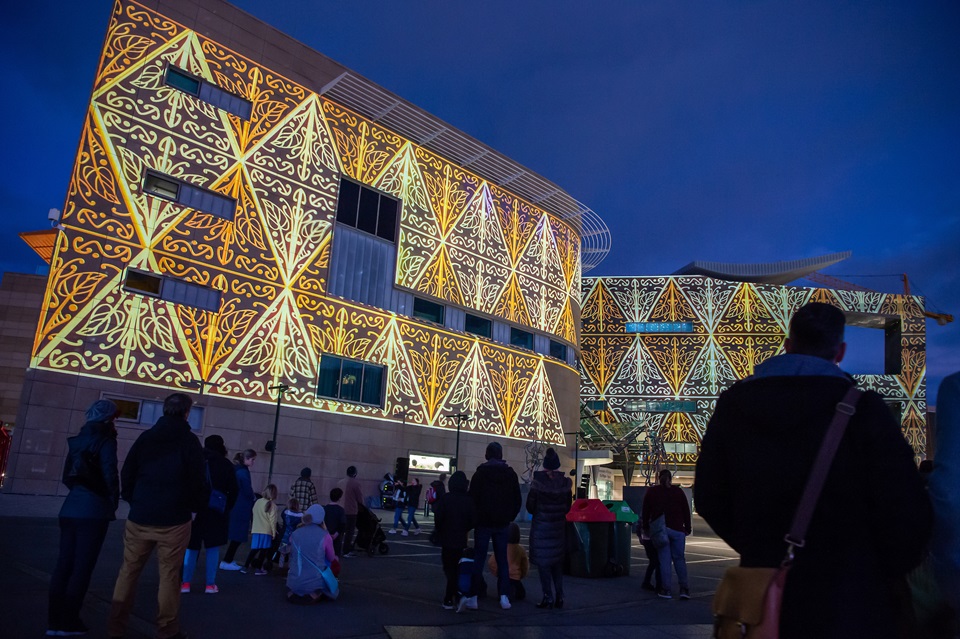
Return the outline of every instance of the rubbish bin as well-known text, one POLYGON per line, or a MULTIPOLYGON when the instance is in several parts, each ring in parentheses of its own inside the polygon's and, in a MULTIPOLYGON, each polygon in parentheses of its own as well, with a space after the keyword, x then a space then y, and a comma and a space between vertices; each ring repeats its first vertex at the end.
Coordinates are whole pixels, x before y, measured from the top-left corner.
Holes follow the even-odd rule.
POLYGON ((599 499, 576 499, 566 517, 567 522, 572 522, 573 530, 567 532, 576 534, 579 539, 579 549, 568 554, 564 572, 572 576, 594 578, 604 576, 604 570, 608 562, 609 556, 610 526, 615 520, 614 514, 604 506, 599 499))
POLYGON ((615 520, 612 524, 609 543, 609 552, 610 560, 621 567, 619 575, 626 576, 630 575, 631 553, 634 526, 639 518, 626 501, 603 501, 604 506, 614 515, 615 520))

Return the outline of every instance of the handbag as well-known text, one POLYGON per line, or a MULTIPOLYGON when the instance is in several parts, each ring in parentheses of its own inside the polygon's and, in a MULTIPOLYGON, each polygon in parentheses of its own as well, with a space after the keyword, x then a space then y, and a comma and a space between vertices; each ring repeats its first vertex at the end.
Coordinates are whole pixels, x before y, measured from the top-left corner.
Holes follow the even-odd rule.
POLYGON ((650 522, 649 529, 649 536, 655 548, 661 549, 669 545, 669 538, 666 531, 665 516, 664 513, 650 522))
POLYGON ((99 453, 106 440, 102 436, 89 448, 69 454, 66 461, 62 478, 62 482, 72 490, 76 485, 81 485, 101 496, 106 496, 110 493, 100 465, 99 453))
POLYGON ((210 509, 220 513, 225 513, 227 502, 227 497, 225 493, 213 487, 209 466, 209 462, 205 463, 207 481, 211 488, 210 496, 208 502, 208 506, 210 509))
POLYGON ((339 595, 339 582, 330 564, 321 568, 307 556, 303 554, 302 549, 296 544, 291 541, 292 546, 296 549, 298 558, 304 560, 317 570, 325 586, 325 591, 323 594, 333 600, 337 599, 339 595))
POLYGON ((788 533, 783 540, 787 543, 786 555, 778 568, 755 568, 733 567, 726 570, 713 600, 714 628, 713 637, 717 639, 778 639, 781 606, 784 588, 795 550, 803 547, 809 522, 824 485, 828 471, 848 423, 862 394, 852 385, 836 408, 833 418, 821 445, 788 533))

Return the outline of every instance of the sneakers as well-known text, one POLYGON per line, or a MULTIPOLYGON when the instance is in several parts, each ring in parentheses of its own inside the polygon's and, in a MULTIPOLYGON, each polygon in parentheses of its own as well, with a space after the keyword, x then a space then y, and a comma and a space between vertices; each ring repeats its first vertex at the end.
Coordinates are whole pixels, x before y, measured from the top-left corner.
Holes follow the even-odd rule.
POLYGON ((460 597, 456 610, 457 613, 463 613, 466 608, 467 601, 468 597, 460 597))
POLYGON ((88 634, 89 630, 81 621, 77 621, 76 623, 70 624, 65 628, 56 630, 52 629, 46 631, 46 636, 56 636, 60 637, 75 636, 83 636, 88 634))
POLYGON ((180 592, 183 593, 189 593, 190 591, 191 586, 190 582, 183 582, 181 585, 180 592))
POLYGON ((471 597, 460 597, 460 599, 456 610, 459 614, 465 610, 478 610, 477 599, 476 595, 471 597))
POLYGON ((412 531, 412 534, 417 535, 418 535, 421 533, 421 529, 419 528, 417 528, 412 531))
POLYGON ((679 593, 679 598, 682 600, 688 600, 690 599, 690 595, 689 590, 688 588, 680 588, 679 593))
POLYGON ((240 572, 243 574, 247 574, 253 571, 254 570, 250 567, 245 565, 245 566, 239 568, 240 572))
POLYGON ((409 532, 407 530, 403 530, 401 533, 401 536, 405 537, 409 536, 409 532))
POLYGON ((237 571, 241 570, 241 566, 234 562, 227 562, 221 561, 218 567, 222 570, 229 571, 237 571))
POLYGON ((260 568, 262 569, 257 569, 254 573, 255 576, 263 576, 268 574, 267 570, 260 568))
POLYGON ((452 601, 450 600, 444 600, 442 603, 442 608, 445 610, 452 610, 454 609, 454 605, 452 601))
POLYGON ((392 529, 388 530, 388 534, 396 535, 398 531, 397 530, 395 527, 394 529, 392 529))
POLYGON ((350 558, 358 556, 353 552, 352 551, 348 552, 347 552, 340 556, 343 558, 350 558))
POLYGON ((666 589, 660 589, 657 594, 659 598, 666 599, 673 599, 672 594, 670 590, 666 589))
POLYGON ((214 584, 210 585, 205 586, 205 594, 216 594, 220 591, 219 590, 218 586, 214 584))
POLYGON ((507 595, 500 595, 500 605, 502 609, 507 610, 512 608, 511 603, 507 595))

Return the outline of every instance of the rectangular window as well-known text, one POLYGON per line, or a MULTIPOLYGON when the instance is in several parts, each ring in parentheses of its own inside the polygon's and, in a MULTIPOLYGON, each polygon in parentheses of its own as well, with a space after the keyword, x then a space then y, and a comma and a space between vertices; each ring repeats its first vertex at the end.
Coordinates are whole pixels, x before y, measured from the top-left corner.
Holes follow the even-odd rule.
POLYGON ((146 272, 127 267, 123 287, 129 292, 160 298, 165 301, 190 306, 204 310, 215 312, 219 310, 221 298, 221 292, 215 289, 185 281, 180 279, 146 272))
POLYGON ((444 318, 444 306, 440 304, 420 298, 414 298, 413 315, 415 319, 425 320, 439 324, 443 324, 444 318))
POLYGON ((534 337, 532 333, 515 328, 511 328, 510 343, 514 346, 525 348, 529 350, 533 350, 534 342, 534 337))
POLYGON ((492 320, 467 313, 465 316, 465 323, 464 325, 465 331, 488 339, 492 337, 492 320))
POLYGON ((321 357, 317 388, 317 396, 337 400, 381 407, 383 400, 384 374, 385 368, 380 365, 345 359, 335 356, 324 354, 321 357))
POLYGON ((550 339, 549 348, 549 352, 550 356, 563 361, 566 361, 567 353, 567 348, 564 344, 550 339))
POLYGON ((201 100, 229 113, 246 120, 250 120, 252 113, 252 102, 222 89, 216 85, 172 65, 168 65, 164 78, 164 84, 194 96, 201 100))
POLYGON ((345 179, 341 179, 336 216, 338 222, 395 243, 400 206, 399 200, 370 188, 345 179))
POLYGON ((144 193, 173 201, 184 206, 228 220, 233 220, 237 205, 237 200, 214 191, 188 183, 168 175, 162 174, 152 170, 146 170, 143 188, 144 193))
MULTIPOLYGON (((111 401, 120 409, 117 420, 122 425, 133 425, 143 427, 152 427, 163 415, 163 401, 140 399, 108 395, 102 397, 111 401)), ((187 420, 192 430, 199 431, 203 424, 204 408, 195 404, 191 408, 187 420)))

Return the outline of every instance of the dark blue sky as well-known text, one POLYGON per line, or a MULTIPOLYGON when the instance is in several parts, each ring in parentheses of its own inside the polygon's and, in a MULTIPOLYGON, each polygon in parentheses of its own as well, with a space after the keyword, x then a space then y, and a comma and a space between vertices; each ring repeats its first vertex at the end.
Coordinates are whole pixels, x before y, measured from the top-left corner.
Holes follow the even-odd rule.
MULTIPOLYGON (((903 290, 894 274, 905 272, 931 307, 960 316, 960 59, 960 4, 954 1, 848 3, 835 1, 759 2, 509 1, 327 2, 300 0, 236 0, 238 6, 538 172, 599 213, 614 233, 612 253, 592 275, 668 274, 692 260, 760 262, 797 259, 852 249, 854 257, 826 271, 890 293, 903 290)), ((44 1, 11 4, 0 27, 0 63, 4 71, 4 170, 0 178, 0 221, 4 235, 2 266, 7 269, 30 270, 41 264, 14 233, 45 227, 47 208, 61 208, 111 6, 110 0, 44 1)), ((960 321, 943 328, 928 321, 928 392, 932 403, 941 377, 960 368, 960 321)))

